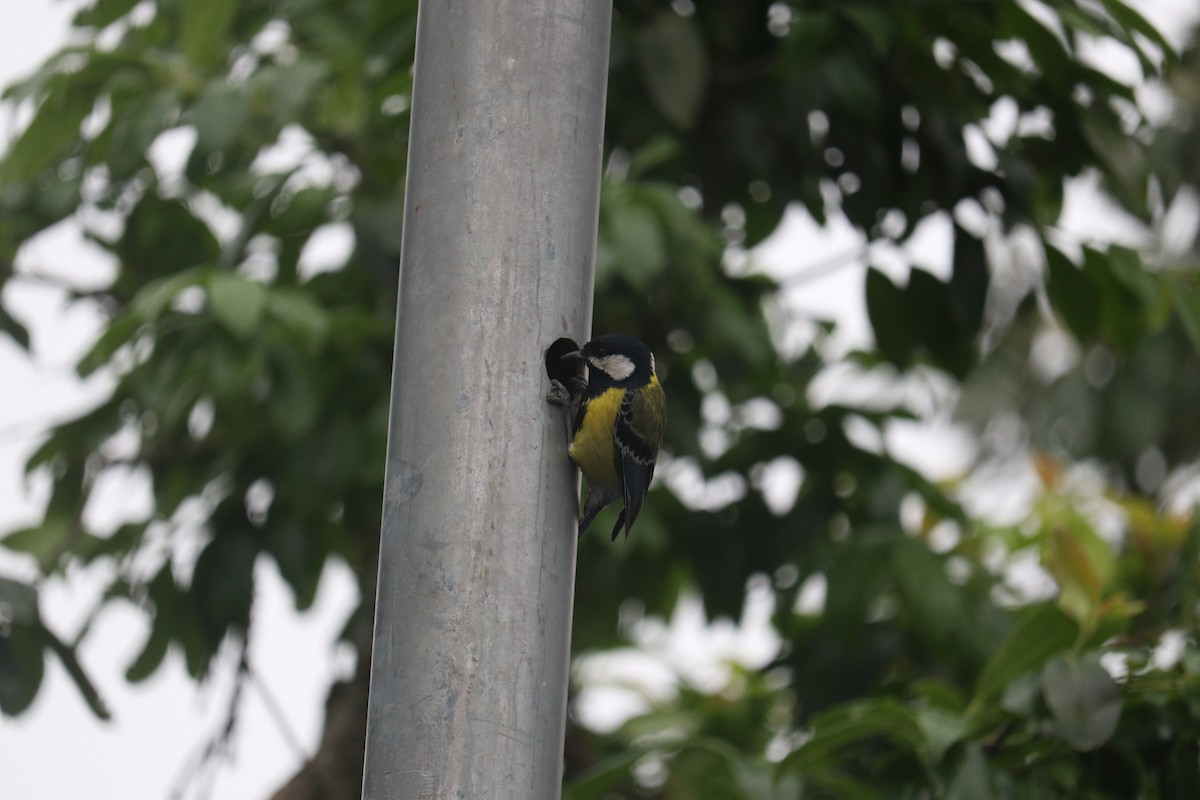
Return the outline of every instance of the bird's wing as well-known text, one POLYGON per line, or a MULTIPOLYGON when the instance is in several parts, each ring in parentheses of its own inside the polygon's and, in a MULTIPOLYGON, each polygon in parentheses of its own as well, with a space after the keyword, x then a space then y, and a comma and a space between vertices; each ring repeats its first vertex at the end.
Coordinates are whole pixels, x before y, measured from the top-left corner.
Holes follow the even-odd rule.
MULTIPOLYGON (((572 426, 570 434, 572 439, 577 435, 583 424, 587 411, 587 403, 582 401, 578 406, 568 423, 572 426)), ((570 392, 572 387, 566 387, 570 392)), ((572 395, 572 404, 575 398, 572 395)))
MULTIPOLYGON (((614 439, 620 464, 624 493, 625 508, 622 516, 626 535, 636 519, 652 478, 658 450, 662 440, 666 416, 665 394, 655 381, 640 390, 627 390, 614 423, 614 439)), ((612 532, 614 540, 620 526, 612 532)))

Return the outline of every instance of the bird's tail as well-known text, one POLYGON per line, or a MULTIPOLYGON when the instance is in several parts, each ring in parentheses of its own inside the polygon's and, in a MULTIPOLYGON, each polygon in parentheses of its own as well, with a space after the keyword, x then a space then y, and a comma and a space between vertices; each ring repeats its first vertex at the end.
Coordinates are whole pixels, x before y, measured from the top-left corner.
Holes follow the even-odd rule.
POLYGON ((578 527, 578 535, 580 538, 603 507, 603 505, 598 504, 594 506, 585 506, 584 516, 580 519, 578 527))
POLYGON ((616 523, 612 531, 611 540, 614 541, 618 536, 623 526, 624 527, 626 539, 628 537, 629 531, 629 526, 625 524, 627 516, 627 509, 623 507, 616 521, 616 523))

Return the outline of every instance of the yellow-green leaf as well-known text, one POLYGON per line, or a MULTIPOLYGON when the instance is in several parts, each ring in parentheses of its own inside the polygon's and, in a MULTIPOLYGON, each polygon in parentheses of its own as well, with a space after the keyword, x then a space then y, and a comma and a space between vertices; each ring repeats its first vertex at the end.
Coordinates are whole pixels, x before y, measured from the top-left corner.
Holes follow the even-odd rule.
POLYGON ((267 290, 264 285, 230 272, 216 272, 208 279, 209 311, 217 321, 237 338, 247 339, 257 330, 267 300, 267 290))
POLYGON ((182 33, 182 48, 188 62, 194 65, 209 65, 220 62, 226 51, 225 38, 237 8, 236 0, 187 0, 184 10, 181 29, 182 33))

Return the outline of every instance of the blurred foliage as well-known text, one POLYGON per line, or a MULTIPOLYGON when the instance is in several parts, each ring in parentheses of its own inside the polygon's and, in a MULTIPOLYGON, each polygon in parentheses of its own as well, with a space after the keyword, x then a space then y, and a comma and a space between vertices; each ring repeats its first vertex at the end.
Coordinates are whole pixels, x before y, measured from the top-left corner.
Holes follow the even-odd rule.
MULTIPOLYGON (((596 329, 635 332, 657 351, 671 401, 670 458, 633 538, 618 548, 585 538, 579 562, 574 647, 581 657, 627 644, 641 618, 669 618, 686 589, 698 593, 708 616, 740 618, 752 577, 771 587, 780 652, 764 667, 735 666, 719 692, 680 684, 610 734, 573 726, 567 743, 568 798, 1193 797, 1200 793, 1200 649, 1195 641, 1200 527, 1180 499, 1197 476, 1200 325, 1195 236, 1174 251, 1065 241, 1058 229, 1066 178, 1096 175, 1115 203, 1154 234, 1195 192, 1196 54, 1175 55, 1159 33, 1122 0, 1034 3, 882 0, 710 3, 619 0, 615 9, 597 271, 596 329), (746 251, 775 231, 790 205, 818 220, 845 219, 872 245, 904 244, 923 220, 952 218, 952 267, 945 278, 906 257, 907 281, 863 249, 864 293, 876 346, 843 356, 830 325, 789 311, 781 286, 744 266, 746 251), (898 391, 860 402, 815 400, 809 386, 836 367, 887 381, 939 381, 953 387, 961 420, 978 431, 978 458, 959 480, 935 485, 879 444, 922 409, 898 391), (1102 42, 1175 91, 1177 115, 1157 128, 1141 116, 1133 88, 1084 56, 1102 42), (990 491, 1027 500, 1015 524, 999 525, 972 509, 969 487, 992 475, 990 491), (800 469, 798 492, 783 506, 766 498, 775 469, 800 469), (1010 564, 1041 577, 1050 591, 1023 591, 1010 564), (1049 342, 1065 355, 1053 370, 1038 355, 1049 342), (1024 274, 1018 240, 1037 244, 1024 274)), ((101 289, 63 284, 73 301, 103 309, 109 324, 77 369, 112 376, 112 398, 52 431, 28 464, 52 486, 43 520, 0 541, 51 578, 89 567, 112 579, 96 608, 131 601, 150 619, 149 636, 126 676, 143 681, 175 650, 198 680, 224 645, 250 636, 256 562, 271 561, 306 609, 330 558, 347 562, 370 599, 378 528, 416 6, 411 0, 98 0, 77 14, 77 39, 4 96, 32 114, 0 165, 0 285, 69 274, 16 258, 32 237, 63 222, 76 227, 114 266, 101 289), (106 477, 145 481, 154 497, 150 514, 96 531, 83 514, 106 477), (339 233, 354 241, 343 263, 314 267, 314 237, 339 233)), ((36 584, 0 578, 0 710, 21 714, 39 690, 46 652, 59 656, 97 714, 104 707, 73 652, 87 629, 65 642, 40 622, 36 584)), ((362 658, 370 644, 369 606, 348 621, 345 635, 362 658)), ((0 305, 0 331, 19 347, 31 346, 18 314, 0 305)))

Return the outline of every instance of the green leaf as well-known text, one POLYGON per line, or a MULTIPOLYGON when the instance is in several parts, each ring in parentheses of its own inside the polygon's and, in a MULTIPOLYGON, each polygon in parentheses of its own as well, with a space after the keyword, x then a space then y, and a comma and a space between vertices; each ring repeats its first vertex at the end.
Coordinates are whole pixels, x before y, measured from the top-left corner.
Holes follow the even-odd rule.
POLYGON ((712 800, 740 800, 745 796, 738 785, 736 773, 737 752, 726 743, 708 739, 692 739, 673 759, 667 785, 668 792, 676 796, 696 796, 700 793, 712 800))
POLYGON ((865 35, 877 56, 884 57, 889 52, 895 33, 897 22, 896 15, 890 14, 874 4, 862 2, 844 3, 834 7, 865 35))
MULTIPOLYGON (((119 408, 121 404, 119 400, 110 399, 85 415, 56 427, 42 444, 29 456, 25 466, 26 476, 42 466, 51 465, 56 473, 62 473, 63 467, 69 466, 69 461, 64 457, 72 453, 87 453, 99 447, 115 433, 118 426, 119 408)), ((73 507, 67 504, 59 507, 61 513, 66 516, 74 516, 82 504, 82 496, 80 486, 82 475, 76 474, 76 501, 73 507)), ((54 495, 59 495, 59 488, 55 487, 54 495)), ((63 484, 61 477, 57 482, 63 484)))
POLYGON ((954 229, 954 247, 952 275, 947 285, 950 313, 963 337, 973 340, 981 330, 990 282, 990 275, 983 241, 955 224, 954 229))
POLYGON ((207 283, 207 290, 209 298, 209 311, 216 320, 238 339, 248 339, 257 331, 267 300, 267 289, 263 284, 226 271, 218 271, 211 274, 207 283))
MULTIPOLYGON (((811 796, 822 798, 837 798, 837 800, 886 800, 888 794, 872 782, 872 777, 862 773, 831 766, 819 766, 804 773, 801 777, 804 786, 815 789, 811 796)), ((802 795, 799 791, 792 794, 791 798, 808 797, 810 793, 806 791, 802 795)), ((783 785, 788 777, 784 775, 777 781, 777 785, 783 785)))
MULTIPOLYGON (((107 327, 88 353, 83 356, 75 367, 80 377, 87 377, 103 366, 107 364, 119 349, 132 341, 143 323, 143 316, 132 311, 114 316, 107 327)), ((161 286, 158 290, 165 294, 157 298, 143 300, 143 310, 154 310, 154 317, 177 293, 178 289, 171 290, 169 297, 165 295, 167 289, 161 286)))
POLYGON ((167 199, 148 194, 140 200, 126 221, 125 234, 113 248, 127 269, 126 280, 132 279, 135 274, 140 282, 163 277, 173 277, 190 268, 215 265, 220 253, 220 246, 212 230, 189 210, 184 199, 167 199))
POLYGON ((156 624, 152 628, 147 640, 142 649, 128 667, 125 674, 126 680, 132 683, 137 683, 143 681, 156 671, 166 656, 170 642, 170 638, 161 625, 156 624))
POLYGON ((1083 626, 1090 628, 1099 614, 1105 589, 1114 577, 1116 566, 1115 558, 1111 548, 1096 532, 1086 518, 1074 511, 1066 511, 1048 521, 1050 529, 1042 554, 1042 563, 1059 584, 1060 590, 1058 601, 1061 608, 1083 626))
POLYGON ((1165 280, 1177 315, 1184 330, 1196 354, 1200 356, 1200 295, 1192 285, 1179 276, 1175 275, 1168 275, 1165 280))
POLYGON ((1132 249, 1118 245, 1110 245, 1107 252, 1107 264, 1114 278, 1138 299, 1143 309, 1148 315, 1162 305, 1161 299, 1162 289, 1159 277, 1146 269, 1139 254, 1132 249))
POLYGON ((932 708, 938 708, 954 714, 959 714, 966 710, 966 701, 958 687, 941 679, 925 678, 919 678, 912 681, 910 688, 914 696, 932 708))
MULTIPOLYGON (((108 337, 101 351, 110 354, 127 341, 128 336, 132 334, 137 322, 156 320, 183 289, 201 282, 207 272, 200 270, 188 270, 169 275, 150 282, 143 286, 132 299, 130 306, 133 317, 118 326, 120 333, 126 335, 124 340, 115 334, 105 333, 108 337)), ((91 361, 90 354, 84 361, 91 361)))
POLYGON ((0 712, 12 716, 22 713, 30 706, 37 693, 44 675, 45 665, 44 648, 46 644, 39 625, 22 625, 12 624, 0 639, 0 712))
POLYGON ((32 624, 38 621, 39 617, 38 606, 38 590, 35 586, 9 578, 0 576, 0 603, 3 607, 4 613, 0 619, 5 624, 32 624))
POLYGON ((319 347, 324 341, 330 327, 330 315, 313 300, 310 294, 299 290, 283 288, 272 288, 267 297, 267 313, 284 327, 290 335, 297 337, 308 347, 319 347))
POLYGON ((0 542, 8 550, 27 554, 35 558, 42 574, 48 574, 54 570, 77 530, 76 527, 68 517, 47 514, 40 525, 15 531, 5 536, 0 542))
POLYGON ((1168 64, 1177 60, 1178 56, 1170 44, 1158 29, 1156 28, 1137 11, 1121 0, 1100 0, 1105 9, 1119 24, 1125 31, 1134 31, 1144 36, 1160 48, 1168 64))
POLYGON ((1158 774, 1164 800, 1189 800, 1200 796, 1200 745, 1195 741, 1187 741, 1178 738, 1173 745, 1167 762, 1158 774))
POLYGON ((291 588, 297 610, 307 610, 314 600, 325 561, 325 552, 314 535, 313 524, 302 525, 291 519, 275 520, 277 513, 273 507, 271 520, 266 527, 264 539, 264 551, 270 554, 275 560, 281 575, 291 588))
POLYGON ((907 606, 911 609, 911 624, 935 642, 948 642, 960 626, 963 619, 959 591, 947 578, 943 560, 931 551, 925 543, 916 539, 905 538, 896 540, 892 549, 896 578, 907 606))
POLYGON ((867 272, 865 284, 868 316, 874 332, 876 345, 886 358, 897 367, 905 369, 911 362, 916 344, 915 332, 912 324, 904 293, 882 272, 872 267, 867 272))
POLYGON ((1110 22, 1106 19, 1102 19, 1100 15, 1092 14, 1080 9, 1065 4, 1056 8, 1057 13, 1067 26, 1077 31, 1102 38, 1108 36, 1110 32, 1110 22))
POLYGON ((319 121, 338 135, 348 138, 360 136, 370 117, 370 97, 357 82, 339 80, 327 84, 319 94, 317 110, 319 121))
POLYGON ((1077 623, 1065 615, 1054 604, 1041 604, 1025 612, 1014 629, 1000 645, 981 673, 976 685, 974 703, 984 702, 1003 691, 1010 682, 1025 673, 1040 667, 1050 658, 1071 646, 1078 638, 1080 629, 1077 623))
POLYGON ((916 720, 925 742, 925 747, 932 761, 937 762, 941 760, 949 749, 963 739, 969 728, 968 718, 962 714, 935 707, 916 710, 916 720))
POLYGON ((146 523, 127 523, 120 526, 108 536, 103 537, 80 531, 77 541, 72 544, 72 554, 83 563, 87 564, 99 558, 110 556, 122 557, 136 550, 145 534, 146 523))
POLYGON ((197 133, 196 148, 199 153, 209 153, 225 149, 236 141, 249 117, 250 111, 250 97, 242 87, 229 85, 222 76, 208 85, 193 106, 189 114, 197 133))
POLYGON ((185 377, 175 389, 175 397, 163 414, 167 415, 168 408, 172 419, 184 420, 195 402, 206 394, 211 394, 218 406, 227 405, 234 407, 242 406, 250 395, 255 384, 263 385, 261 381, 267 366, 266 351, 255 338, 252 346, 247 346, 247 341, 231 338, 207 349, 206 358, 193 364, 193 373, 185 377))
POLYGON ((77 27, 87 27, 104 28, 122 18, 137 5, 140 0, 97 0, 93 4, 80 10, 75 16, 73 24, 77 27))
POLYGON ((1040 676, 1034 672, 1027 672, 1008 683, 1000 699, 1000 707, 1005 711, 1016 716, 1025 717, 1032 717, 1037 711, 1037 705, 1040 694, 1040 676))
MULTIPOLYGON (((903 477, 909 488, 917 492, 926 503, 931 511, 943 517, 966 525, 970 523, 968 517, 962 506, 942 489, 932 483, 918 471, 907 465, 893 460, 889 465, 903 477)), ((894 409, 889 412, 890 418, 905 418, 906 409, 894 409)))
POLYGON ((669 11, 658 15, 653 22, 641 31, 637 41, 637 54, 643 70, 642 77, 652 101, 668 122, 681 129, 689 130, 695 125, 703 106, 707 85, 708 58, 703 38, 696 20, 669 11))
POLYGON ((1007 2, 998 5, 996 10, 1000 24, 997 39, 1005 38, 1004 34, 1024 41, 1042 74, 1050 81, 1064 81, 1072 72, 1072 64, 1067 51, 1060 39, 1045 25, 1023 8, 1020 3, 1007 2))
POLYGON ((247 85, 251 88, 254 103, 256 107, 260 104, 271 110, 280 125, 294 120, 304 108, 311 104, 323 82, 330 77, 330 66, 327 62, 303 56, 286 65, 269 64, 258 69, 247 85))
POLYGON ((1113 251, 1105 252, 1089 247, 1084 247, 1084 274, 1100 292, 1101 331, 1107 340, 1119 346, 1127 348, 1135 346, 1146 327, 1145 295, 1127 270, 1122 270, 1122 257, 1113 251))
POLYGON ((1100 293, 1082 270, 1077 267, 1059 249, 1045 243, 1048 274, 1047 291, 1051 304, 1061 317, 1067 327, 1077 339, 1083 342, 1093 339, 1099 333, 1101 317, 1100 293))
POLYGON ((883 105, 881 101, 879 81, 864 62, 847 51, 838 49, 822 60, 821 74, 835 98, 857 121, 870 125, 878 123, 883 105))
POLYGON ((0 576, 0 712, 14 716, 26 710, 32 702, 40 686, 45 666, 44 650, 47 642, 46 632, 41 623, 38 608, 38 592, 36 588, 22 582, 0 576))
POLYGON ((1148 214, 1146 190, 1150 176, 1150 164, 1145 148, 1124 130, 1121 125, 1105 110, 1090 109, 1081 119, 1081 131, 1087 144, 1095 153, 1100 167, 1108 180, 1106 188, 1122 202, 1126 209, 1142 219, 1146 219, 1148 214))
POLYGON ((1108 741, 1115 731, 1121 714, 1122 704, 1120 690, 1106 670, 1094 659, 1084 659, 1072 654, 1056 658, 1046 663, 1042 673, 1042 692, 1059 732, 1077 751, 1094 750, 1108 741))
MULTIPOLYGON (((653 170, 679 157, 682 149, 679 138, 673 135, 664 134, 650 140, 643 146, 631 153, 627 174, 630 179, 640 179, 653 170)), ((678 202, 676 195, 672 194, 672 199, 678 202)))
POLYGON ((962 762, 955 772, 945 794, 946 800, 1001 800, 1009 795, 1001 791, 997 784, 996 776, 980 746, 973 744, 966 749, 962 762))
POLYGON ((743 230, 744 238, 742 245, 747 248, 751 248, 762 242, 778 229, 786 206, 778 200, 771 198, 761 202, 748 197, 744 205, 746 223, 743 230))
POLYGON ((237 0, 185 0, 181 29, 183 53, 190 64, 201 66, 213 65, 221 62, 228 49, 226 38, 237 9, 237 0))
POLYGON ((874 600, 892 568, 892 545, 894 540, 890 537, 865 536, 842 550, 826 569, 827 589, 822 624, 837 636, 852 639, 860 634, 867 617, 867 608, 874 600))
MULTIPOLYGON (((902 292, 909 319, 908 325, 917 332, 918 340, 935 364, 956 377, 964 376, 973 361, 974 347, 974 335, 960 327, 966 323, 966 319, 956 319, 948 286, 926 270, 914 267, 910 271, 908 284, 902 292)), ((963 315, 968 313, 965 304, 962 310, 963 315)))
POLYGON ((322 394, 316 378, 311 360, 294 349, 283 349, 278 352, 272 362, 270 369, 276 400, 271 405, 268 411, 271 421, 284 437, 291 439, 301 437, 311 433, 321 408, 322 394))
POLYGON ((563 787, 562 800, 604 800, 630 778, 630 772, 633 766, 644 754, 641 750, 629 746, 614 755, 597 762, 567 782, 563 787))
POLYGON ((126 670, 126 679, 132 682, 139 682, 150 676, 162 664, 172 639, 182 641, 192 626, 189 616, 190 610, 184 602, 184 595, 176 583, 171 565, 168 561, 145 586, 145 594, 153 613, 150 632, 143 648, 126 670))
POLYGON ((200 609, 200 620, 205 637, 214 652, 230 627, 243 627, 248 623, 253 596, 253 569, 259 550, 257 540, 244 521, 244 510, 240 498, 232 499, 227 498, 214 516, 218 521, 227 519, 227 526, 205 546, 197 559, 188 593, 192 608, 200 609))
POLYGON ((1033 221, 1043 226, 1051 226, 1057 224, 1062 212, 1065 194, 1065 182, 1061 175, 1038 175, 1034 180, 1030 192, 1030 202, 1033 221))
POLYGON ((666 245, 661 228, 656 219, 645 205, 629 203, 614 204, 608 216, 609 238, 616 246, 614 270, 636 288, 645 288, 664 268, 667 258, 666 245))
POLYGON ((285 247, 294 248, 297 257, 311 235, 330 219, 330 202, 334 197, 334 193, 329 187, 307 187, 295 192, 283 194, 272 204, 271 215, 266 224, 266 229, 279 237, 285 247))
POLYGON ((891 699, 865 701, 837 708, 815 719, 811 738, 782 761, 779 769, 803 771, 823 765, 844 749, 877 738, 882 738, 903 746, 910 751, 916 752, 923 742, 923 735, 912 710, 891 699))
POLYGON ((0 305, 0 331, 8 335, 19 345, 27 351, 30 347, 30 338, 29 333, 25 326, 11 315, 3 305, 0 305))
POLYGON ((92 111, 94 96, 56 82, 54 89, 38 108, 32 121, 22 134, 11 144, 0 163, 0 184, 7 182, 21 184, 30 182, 44 170, 68 155, 71 148, 80 138, 80 126, 86 116, 92 111))

